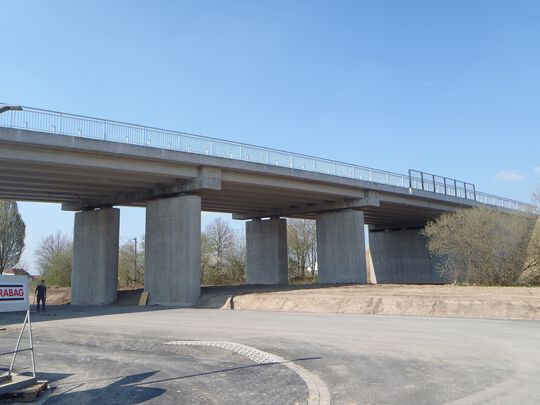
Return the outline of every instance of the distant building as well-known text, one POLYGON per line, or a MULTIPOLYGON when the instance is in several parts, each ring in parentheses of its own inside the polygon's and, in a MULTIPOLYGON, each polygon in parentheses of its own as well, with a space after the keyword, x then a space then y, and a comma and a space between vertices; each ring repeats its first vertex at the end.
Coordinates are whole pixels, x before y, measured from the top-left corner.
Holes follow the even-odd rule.
POLYGON ((33 276, 26 271, 27 270, 16 268, 12 268, 14 269, 9 269, 3 272, 3 275, 9 275, 26 276, 31 279, 33 280, 34 278, 34 276, 33 276))

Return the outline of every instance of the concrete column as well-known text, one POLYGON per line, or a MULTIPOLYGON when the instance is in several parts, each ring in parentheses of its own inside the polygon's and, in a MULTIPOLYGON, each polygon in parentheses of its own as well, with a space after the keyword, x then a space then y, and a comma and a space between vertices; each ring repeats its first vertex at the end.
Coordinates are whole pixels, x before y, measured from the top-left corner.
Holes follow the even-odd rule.
POLYGON ((71 299, 71 303, 75 305, 104 305, 112 303, 116 300, 118 283, 118 262, 120 210, 115 208, 105 208, 97 210, 80 212, 75 214, 71 299))
POLYGON ((286 219, 270 219, 268 220, 254 220, 246 222, 246 247, 247 271, 246 284, 288 284, 287 228, 286 219))
POLYGON ((436 271, 436 260, 430 256, 426 246, 428 240, 424 235, 420 234, 420 230, 412 230, 397 230, 369 232, 370 249, 377 283, 429 284, 445 282, 436 271))
POLYGON ((530 282, 539 279, 540 271, 540 262, 537 261, 537 257, 538 241, 540 241, 540 217, 537 217, 535 224, 531 231, 531 235, 527 251, 527 256, 524 262, 523 268, 527 268, 522 273, 519 278, 520 282, 530 282))
POLYGON ((345 210, 320 214, 317 218, 316 226, 317 230, 318 274, 319 283, 323 284, 354 283, 367 283, 364 228, 364 217, 361 211, 345 210))
POLYGON ((149 202, 146 207, 145 264, 145 289, 149 294, 149 305, 193 306, 200 296, 201 239, 201 197, 193 195, 187 195, 178 197, 157 200, 149 202))

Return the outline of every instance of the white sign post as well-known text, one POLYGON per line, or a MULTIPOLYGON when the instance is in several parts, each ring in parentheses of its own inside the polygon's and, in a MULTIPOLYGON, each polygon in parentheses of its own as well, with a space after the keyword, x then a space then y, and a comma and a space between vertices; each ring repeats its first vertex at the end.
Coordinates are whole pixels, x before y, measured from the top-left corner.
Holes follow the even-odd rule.
POLYGON ((31 351, 31 357, 33 377, 36 378, 34 353, 31 324, 30 316, 29 303, 28 278, 25 276, 0 275, 0 313, 6 312, 26 311, 26 315, 16 343, 15 350, 11 352, 0 353, 0 355, 5 355, 12 354, 13 356, 7 376, 10 379, 17 354, 26 351, 31 351), (29 339, 30 347, 26 349, 19 349, 21 339, 27 323, 29 328, 29 339))

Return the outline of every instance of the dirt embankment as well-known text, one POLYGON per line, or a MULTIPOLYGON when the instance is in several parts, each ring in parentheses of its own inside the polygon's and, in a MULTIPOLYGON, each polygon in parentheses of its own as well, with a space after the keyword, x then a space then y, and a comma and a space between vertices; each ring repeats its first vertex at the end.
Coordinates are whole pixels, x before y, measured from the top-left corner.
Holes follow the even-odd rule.
POLYGON ((198 306, 202 307, 230 309, 230 296, 233 296, 234 310, 294 311, 301 312, 370 314, 460 317, 492 319, 511 319, 540 320, 540 288, 530 287, 496 287, 407 285, 356 285, 350 286, 311 288, 297 288, 291 287, 281 291, 237 291, 237 295, 233 289, 226 291, 208 291, 202 296, 198 306))
MULTIPOLYGON (((46 304, 60 305, 69 304, 71 299, 71 287, 47 287, 47 297, 46 304)), ((31 298, 35 301, 35 297, 31 298)))
MULTIPOLYGON (((231 309, 231 296, 235 310, 280 311, 326 313, 370 314, 459 317, 491 319, 511 319, 540 320, 540 287, 489 287, 438 285, 348 285, 342 286, 306 285, 290 286, 237 286, 203 287, 201 297, 196 308, 231 309)), ((48 304, 66 305, 70 300, 70 288, 48 288, 48 304)), ((119 291, 117 305, 137 305, 142 289, 119 291)))

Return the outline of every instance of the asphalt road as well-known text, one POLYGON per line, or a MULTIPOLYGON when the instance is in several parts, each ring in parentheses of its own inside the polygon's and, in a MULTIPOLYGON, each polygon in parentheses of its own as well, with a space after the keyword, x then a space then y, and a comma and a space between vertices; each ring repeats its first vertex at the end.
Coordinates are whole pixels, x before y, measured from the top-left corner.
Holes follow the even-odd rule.
MULTIPOLYGON (((50 307, 47 315, 33 314, 38 369, 43 377, 50 379, 54 391, 47 404, 73 403, 238 404, 307 404, 309 389, 303 377, 285 363, 261 364, 233 351, 215 347, 166 345, 172 341, 224 341, 244 344, 284 358, 319 379, 320 388, 327 387, 333 404, 540 404, 540 321, 498 321, 442 318, 234 311, 195 309, 164 309, 129 307, 82 308, 50 307)), ((21 318, 20 314, 0 314, 0 325, 8 328, 0 333, 0 350, 9 349, 16 338, 15 322, 21 318)), ((25 358, 21 357, 17 364, 23 365, 25 358)))

